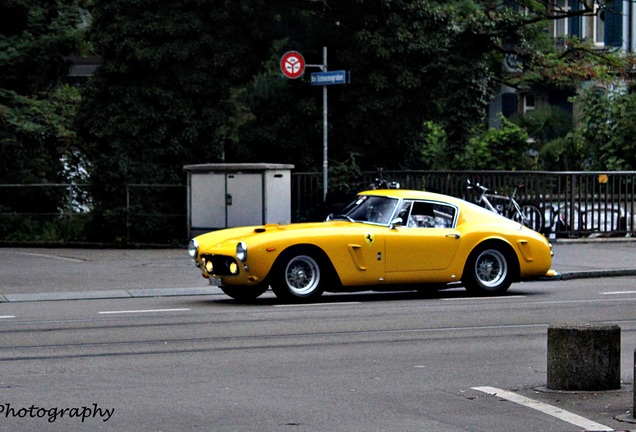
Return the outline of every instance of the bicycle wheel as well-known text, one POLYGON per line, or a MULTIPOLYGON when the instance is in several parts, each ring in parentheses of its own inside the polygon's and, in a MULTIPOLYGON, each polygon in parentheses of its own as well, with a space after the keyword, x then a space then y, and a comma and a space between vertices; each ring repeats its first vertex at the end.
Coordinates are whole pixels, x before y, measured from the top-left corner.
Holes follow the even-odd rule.
POLYGON ((540 233, 544 228, 544 218, 541 209, 537 206, 533 204, 529 203, 525 203, 520 205, 520 214, 518 211, 514 216, 514 220, 521 223, 529 228, 534 230, 540 233))

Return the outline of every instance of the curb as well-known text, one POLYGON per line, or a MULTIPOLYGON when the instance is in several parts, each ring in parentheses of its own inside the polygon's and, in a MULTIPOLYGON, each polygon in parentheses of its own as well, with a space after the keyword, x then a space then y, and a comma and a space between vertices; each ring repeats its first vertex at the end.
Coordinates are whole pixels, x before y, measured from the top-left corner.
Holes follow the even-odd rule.
POLYGON ((542 279, 540 280, 566 280, 581 279, 598 278, 613 277, 632 276, 636 276, 636 269, 619 269, 617 270, 605 270, 583 271, 578 271, 558 273, 554 277, 542 279))
POLYGON ((595 243, 631 243, 636 242, 636 237, 587 237, 583 238, 559 238, 547 239, 555 245, 575 245, 595 243))
POLYGON ((0 294, 0 303, 26 302, 49 301, 82 300, 109 299, 143 298, 160 297, 217 295, 222 293, 219 291, 210 289, 210 287, 202 287, 200 288, 171 288, 149 289, 114 290, 94 291, 62 292, 51 292, 20 294, 0 294))

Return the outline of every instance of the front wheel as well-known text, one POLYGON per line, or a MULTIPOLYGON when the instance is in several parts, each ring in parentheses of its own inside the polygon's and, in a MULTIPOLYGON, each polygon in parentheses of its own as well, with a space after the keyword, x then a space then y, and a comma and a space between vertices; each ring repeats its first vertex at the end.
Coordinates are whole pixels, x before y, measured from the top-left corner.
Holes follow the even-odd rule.
POLYGON ((232 298, 239 301, 251 301, 255 299, 267 291, 268 287, 267 283, 260 283, 253 286, 220 286, 221 290, 227 295, 232 298))
POLYGON ((466 264, 463 281, 466 289, 471 292, 481 295, 496 295, 505 293, 510 286, 512 282, 513 277, 509 260, 505 254, 500 250, 494 247, 487 247, 476 251, 471 254, 466 264))
POLYGON ((320 259, 312 253, 300 252, 291 252, 282 256, 275 271, 271 282, 272 288, 277 297, 284 300, 307 300, 317 298, 321 296, 324 290, 323 285, 325 275, 321 268, 320 259))

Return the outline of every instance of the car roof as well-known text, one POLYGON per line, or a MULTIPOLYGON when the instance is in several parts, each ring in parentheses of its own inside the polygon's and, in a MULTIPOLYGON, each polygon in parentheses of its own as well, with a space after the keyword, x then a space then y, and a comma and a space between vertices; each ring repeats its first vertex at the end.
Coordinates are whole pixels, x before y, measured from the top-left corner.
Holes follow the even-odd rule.
POLYGON ((400 199, 425 200, 446 203, 460 208, 460 220, 463 220, 468 214, 477 215, 481 215, 478 217, 485 217, 499 219, 500 223, 513 221, 504 217, 485 208, 466 201, 462 199, 443 194, 423 191, 403 189, 383 189, 381 190, 368 190, 360 193, 357 195, 376 196, 382 196, 400 199))
POLYGON ((358 195, 377 196, 382 196, 405 199, 427 200, 449 202, 457 205, 463 200, 447 195, 430 192, 416 190, 402 189, 381 189, 379 190, 369 190, 358 193, 358 195))

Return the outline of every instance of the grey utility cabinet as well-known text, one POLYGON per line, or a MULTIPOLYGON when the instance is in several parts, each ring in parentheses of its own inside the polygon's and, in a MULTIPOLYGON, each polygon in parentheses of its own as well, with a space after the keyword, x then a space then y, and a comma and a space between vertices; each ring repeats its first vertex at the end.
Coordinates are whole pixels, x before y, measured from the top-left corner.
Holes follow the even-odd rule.
POLYGON ((188 230, 191 237, 208 231, 231 227, 268 224, 273 223, 285 224, 291 222, 291 171, 295 165, 259 163, 227 164, 223 163, 213 163, 209 164, 187 165, 183 167, 187 171, 188 185, 188 230))

